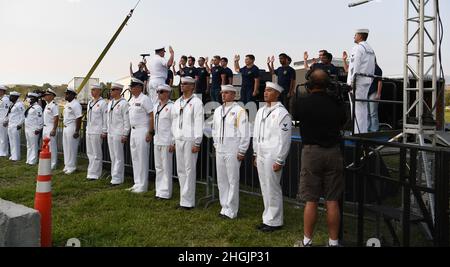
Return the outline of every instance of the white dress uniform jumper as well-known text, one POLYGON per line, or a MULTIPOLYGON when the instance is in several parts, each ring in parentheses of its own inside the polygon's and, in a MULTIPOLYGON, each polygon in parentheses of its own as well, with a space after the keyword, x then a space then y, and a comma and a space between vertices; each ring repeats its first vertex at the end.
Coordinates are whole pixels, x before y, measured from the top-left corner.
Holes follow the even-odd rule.
POLYGON ((156 93, 157 88, 161 85, 164 85, 166 81, 168 73, 167 60, 159 55, 157 54, 150 59, 148 68, 150 73, 150 78, 148 88, 149 86, 149 96, 152 101, 153 104, 156 105, 158 101, 158 97, 156 93))
MULTIPOLYGON (((375 69, 375 52, 369 45, 367 42, 363 41, 353 47, 350 62, 347 84, 351 86, 356 73, 374 75, 375 69)), ((356 101, 354 110, 355 114, 355 120, 354 125, 355 133, 367 133, 369 125, 368 118, 368 102, 356 101)), ((368 99, 368 93, 373 80, 374 79, 370 77, 356 76, 356 84, 355 99, 368 99)))
POLYGON ((239 186, 240 178, 239 171, 241 163, 237 158, 238 154, 244 157, 250 143, 250 138, 247 113, 241 106, 234 102, 232 103, 227 103, 216 109, 214 113, 214 117, 212 129, 212 133, 216 154, 217 180, 219 191, 220 204, 222 208, 220 214, 224 215, 230 218, 236 218, 238 214, 239 204, 239 186))
POLYGON ((281 184, 282 170, 275 172, 272 170, 275 163, 284 166, 286 158, 289 152, 291 141, 291 136, 292 120, 288 112, 282 104, 278 102, 269 107, 265 106, 258 110, 255 121, 253 140, 253 144, 254 156, 256 156, 258 174, 264 203, 264 210, 262 218, 264 224, 274 227, 278 227, 283 225, 283 198, 281 184))
POLYGON ((86 138, 86 150, 89 161, 87 172, 87 179, 100 179, 102 172, 102 162, 103 158, 102 149, 103 140, 101 135, 107 133, 107 104, 105 100, 100 97, 96 100, 89 101, 87 108, 87 115, 86 138))
POLYGON ((43 120, 42 107, 37 103, 35 103, 26 110, 25 115, 25 132, 27 147, 27 157, 26 164, 35 165, 38 161, 39 139, 40 135, 40 131, 43 129, 43 124, 44 124, 43 120), (36 131, 39 131, 39 133, 36 134, 36 131))
POLYGON ((176 145, 172 131, 172 114, 173 102, 169 100, 167 103, 163 104, 161 102, 157 104, 153 112, 155 125, 154 148, 155 166, 156 176, 155 181, 156 193, 156 197, 167 199, 171 199, 173 185, 172 181, 173 171, 173 153, 168 151, 171 145, 176 145))
POLYGON ((7 127, 4 127, 3 124, 5 122, 10 105, 10 101, 8 97, 5 95, 0 100, 0 157, 5 157, 9 155, 8 150, 8 132, 7 127))
POLYGON ((108 145, 110 154, 111 162, 111 184, 116 185, 124 183, 124 145, 122 142, 122 137, 128 137, 130 131, 129 110, 129 103, 123 98, 122 98, 118 100, 113 99, 109 102, 107 110, 108 112, 107 116, 108 136, 108 145))
POLYGON ((146 140, 147 133, 149 132, 150 122, 150 115, 153 110, 153 105, 149 97, 142 93, 137 97, 133 96, 130 101, 129 112, 130 124, 131 128, 130 145, 133 169, 134 183, 135 183, 131 191, 137 193, 148 192, 149 156, 150 144, 146 140))
POLYGON ((50 136, 52 129, 53 131, 54 123, 54 119, 59 116, 59 109, 57 104, 53 101, 51 101, 51 102, 47 104, 44 110, 43 115, 44 122, 43 133, 43 139, 48 138, 50 139, 49 148, 50 148, 51 156, 51 169, 53 170, 56 168, 58 155, 57 146, 57 134, 56 132, 55 136, 50 136))
POLYGON ((72 173, 76 170, 77 166, 77 155, 80 137, 76 138, 73 137, 76 129, 76 120, 82 117, 82 108, 78 100, 74 99, 72 101, 65 104, 64 111, 64 115, 63 122, 64 126, 63 135, 64 166, 63 171, 67 173, 72 173))
POLYGON ((198 153, 192 153, 192 147, 196 146, 200 147, 201 146, 203 134, 204 110, 202 102, 197 96, 193 95, 188 99, 180 98, 175 102, 172 113, 173 119, 172 128, 175 140, 176 148, 177 171, 180 185, 180 206, 190 208, 195 207, 196 173, 196 166, 198 155, 198 153))
POLYGON ((18 126, 22 126, 26 117, 24 116, 25 108, 23 102, 18 100, 14 103, 11 103, 9 109, 7 117, 8 125, 8 134, 11 154, 9 159, 13 161, 19 161, 21 157, 20 142, 20 130, 17 129, 18 126))

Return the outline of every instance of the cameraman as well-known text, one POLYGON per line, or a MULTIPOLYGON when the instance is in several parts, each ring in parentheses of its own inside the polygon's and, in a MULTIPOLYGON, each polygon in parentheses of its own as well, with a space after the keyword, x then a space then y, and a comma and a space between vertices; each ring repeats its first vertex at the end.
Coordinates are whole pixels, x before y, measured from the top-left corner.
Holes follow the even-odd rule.
POLYGON ((342 196, 344 187, 343 164, 343 157, 340 148, 341 136, 340 131, 346 120, 344 106, 334 97, 325 92, 330 85, 330 77, 323 69, 316 69, 311 73, 308 88, 309 96, 297 99, 294 112, 294 119, 300 122, 300 130, 302 141, 301 170, 299 192, 299 197, 307 203, 304 212, 304 239, 298 241, 295 246, 312 246, 313 232, 317 217, 317 209, 319 200, 322 195, 326 201, 329 238, 328 246, 338 246, 338 238, 340 215, 338 202, 342 196))

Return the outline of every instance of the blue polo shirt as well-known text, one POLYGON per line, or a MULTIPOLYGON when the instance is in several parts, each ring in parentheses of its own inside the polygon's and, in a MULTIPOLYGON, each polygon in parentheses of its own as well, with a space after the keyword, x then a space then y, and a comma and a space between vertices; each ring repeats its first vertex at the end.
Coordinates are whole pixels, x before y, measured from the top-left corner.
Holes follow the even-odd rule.
POLYGON ((211 87, 215 89, 220 89, 221 85, 221 75, 223 72, 223 68, 220 66, 213 66, 211 69, 211 87))
POLYGON ((177 71, 177 75, 181 76, 179 77, 184 77, 188 76, 194 78, 195 78, 195 77, 197 73, 197 69, 194 67, 184 67, 183 69, 183 73, 182 75, 181 71, 177 71))
POLYGON ((226 85, 230 84, 229 80, 233 78, 233 73, 231 69, 227 67, 223 69, 223 73, 226 75, 226 79, 225 84, 226 85))
POLYGON ((196 74, 198 77, 198 79, 196 89, 196 93, 204 93, 207 89, 208 84, 207 83, 207 78, 209 75, 205 67, 200 67, 195 71, 197 71, 196 74))
MULTIPOLYGON (((378 91, 378 83, 379 79, 375 78, 377 79, 374 79, 371 85, 369 90, 368 95, 369 96, 374 93, 378 91)), ((381 68, 376 64, 375 66, 375 70, 374 75, 378 76, 382 76, 383 74, 383 72, 381 68)))
POLYGON ((283 93, 288 93, 290 89, 291 83, 292 80, 296 80, 296 74, 295 70, 291 67, 290 66, 284 67, 282 66, 277 69, 274 72, 277 77, 278 81, 278 84, 284 89, 283 93))
POLYGON ((255 65, 250 68, 245 67, 241 68, 239 72, 241 73, 242 77, 242 91, 246 91, 250 90, 252 91, 254 90, 255 80, 257 78, 259 78, 259 68, 255 65))

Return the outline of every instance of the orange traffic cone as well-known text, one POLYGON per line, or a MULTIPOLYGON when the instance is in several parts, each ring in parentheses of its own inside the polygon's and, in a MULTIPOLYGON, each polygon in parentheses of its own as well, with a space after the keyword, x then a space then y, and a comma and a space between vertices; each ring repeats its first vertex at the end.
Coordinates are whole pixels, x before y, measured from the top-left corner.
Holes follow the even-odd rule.
POLYGON ((52 243, 52 236, 51 232, 52 224, 52 220, 51 211, 52 207, 51 184, 51 155, 48 144, 49 144, 50 139, 46 137, 43 141, 42 149, 40 153, 36 190, 35 199, 35 204, 34 208, 40 212, 41 220, 41 247, 50 247, 52 243))

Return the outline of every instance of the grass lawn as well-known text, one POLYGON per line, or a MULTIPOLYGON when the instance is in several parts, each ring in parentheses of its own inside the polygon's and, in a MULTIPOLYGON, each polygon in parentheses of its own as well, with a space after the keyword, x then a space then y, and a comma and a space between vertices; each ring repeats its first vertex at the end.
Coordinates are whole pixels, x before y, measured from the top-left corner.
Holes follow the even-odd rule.
MULTIPOLYGON (((106 179, 93 182, 85 180, 85 171, 79 171, 71 175, 62 174, 61 160, 58 168, 53 174, 53 246, 64 246, 69 238, 79 238, 83 246, 188 246, 285 246, 290 247, 302 234, 303 209, 285 203, 285 225, 282 230, 272 233, 262 233, 256 230, 255 226, 260 223, 263 209, 262 198, 240 193, 240 215, 237 220, 225 220, 218 217, 220 206, 216 203, 206 209, 198 207, 191 211, 175 210, 179 200, 179 186, 174 182, 174 196, 172 200, 160 202, 154 199, 154 183, 150 183, 150 192, 138 195, 123 190, 132 186, 132 179, 128 176, 124 185, 112 188, 106 179)), ((4 158, 0 158, 0 198, 18 203, 30 207, 34 206, 35 183, 37 168, 25 165, 23 160, 18 163, 12 163, 4 158)), ((325 217, 321 213, 315 237, 315 244, 325 244, 327 237, 325 217)), ((205 185, 197 185, 197 200, 205 195, 205 185)), ((80 160, 79 169, 86 170, 88 161, 80 160)))
POLYGON ((446 111, 445 114, 445 121, 446 123, 450 123, 450 111, 446 111))

